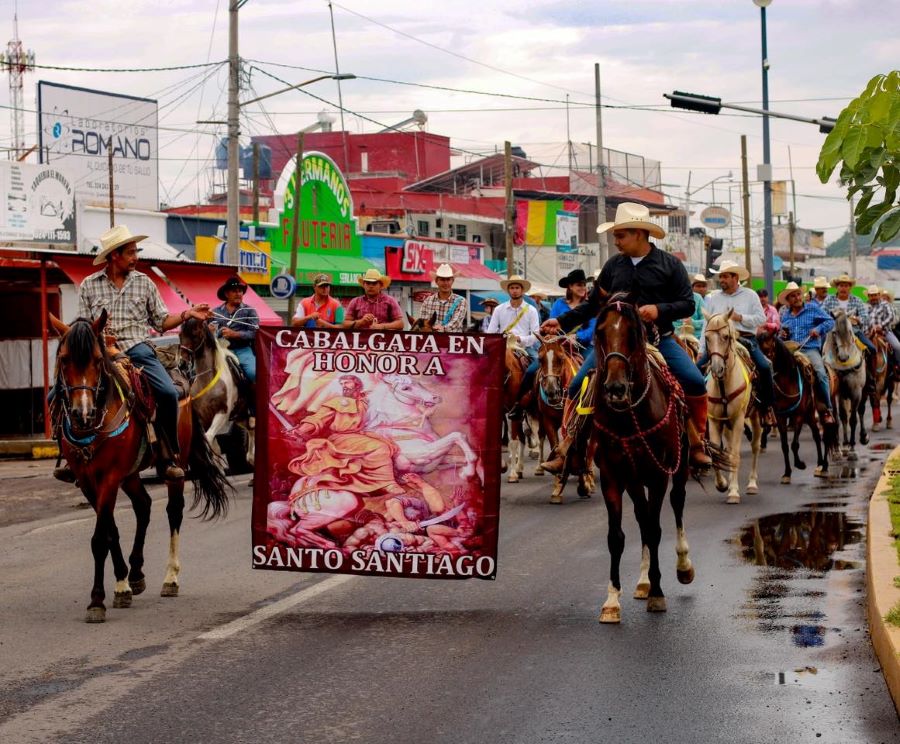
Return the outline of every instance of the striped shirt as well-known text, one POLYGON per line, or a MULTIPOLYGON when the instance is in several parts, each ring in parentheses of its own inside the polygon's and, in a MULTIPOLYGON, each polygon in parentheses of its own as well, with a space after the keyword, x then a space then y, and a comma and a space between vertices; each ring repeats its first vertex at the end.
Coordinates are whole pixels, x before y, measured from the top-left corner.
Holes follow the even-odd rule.
POLYGON ((394 297, 382 291, 378 295, 374 301, 370 300, 365 294, 355 298, 350 302, 346 310, 345 321, 354 321, 362 319, 365 315, 370 313, 376 317, 375 322, 380 324, 405 318, 397 301, 394 297))
POLYGON ((104 308, 108 314, 106 333, 116 336, 118 347, 124 352, 148 339, 148 325, 162 334, 164 321, 169 314, 156 286, 146 274, 136 270, 129 272, 121 289, 115 286, 103 269, 83 279, 79 292, 79 316, 96 321, 104 308))
POLYGON ((869 316, 870 328, 877 325, 886 331, 891 330, 896 323, 896 315, 892 304, 884 300, 880 300, 877 304, 869 304, 869 316))
POLYGON ((436 315, 435 324, 443 326, 445 332, 463 332, 465 328, 467 305, 465 298, 452 292, 446 300, 440 299, 438 293, 433 293, 426 298, 420 307, 417 319, 428 321, 433 313, 436 315))
MULTIPOLYGON (((867 330, 869 326, 869 310, 865 303, 859 298, 854 295, 850 295, 848 300, 844 309, 847 316, 852 318, 856 318, 859 322, 857 327, 862 330, 867 330)), ((841 302, 836 295, 831 295, 827 296, 821 306, 825 311, 833 315, 837 310, 842 308, 841 302)))
POLYGON ((817 303, 810 302, 804 304, 798 314, 793 314, 789 307, 782 308, 781 319, 782 330, 788 330, 788 338, 801 344, 804 349, 815 349, 820 350, 825 336, 834 326, 834 318, 817 303), (808 339, 810 332, 814 329, 818 331, 818 338, 808 339))

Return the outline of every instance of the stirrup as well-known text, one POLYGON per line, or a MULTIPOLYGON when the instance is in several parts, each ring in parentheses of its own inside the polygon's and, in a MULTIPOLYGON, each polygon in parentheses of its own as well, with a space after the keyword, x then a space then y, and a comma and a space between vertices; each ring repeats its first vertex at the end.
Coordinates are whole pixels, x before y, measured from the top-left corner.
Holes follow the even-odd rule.
POLYGON ((171 462, 166 467, 164 471, 164 476, 165 480, 180 480, 185 478, 185 473, 183 469, 175 463, 171 462))
POLYGON ((62 482, 75 484, 76 480, 74 473, 69 466, 66 464, 55 468, 53 472, 53 477, 62 482))

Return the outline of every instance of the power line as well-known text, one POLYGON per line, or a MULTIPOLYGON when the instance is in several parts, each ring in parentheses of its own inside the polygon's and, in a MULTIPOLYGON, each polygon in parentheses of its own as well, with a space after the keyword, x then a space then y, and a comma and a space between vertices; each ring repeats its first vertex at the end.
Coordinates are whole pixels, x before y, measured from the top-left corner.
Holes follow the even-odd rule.
MULTIPOLYGON (((128 68, 105 68, 60 66, 33 64, 33 68, 61 71, 94 72, 113 73, 133 73, 156 72, 173 71, 208 67, 227 63, 227 60, 216 62, 210 62, 187 65, 160 67, 128 68)), ((0 68, 4 67, 8 68, 12 66, 12 62, 4 61, 0 63, 0 68)))

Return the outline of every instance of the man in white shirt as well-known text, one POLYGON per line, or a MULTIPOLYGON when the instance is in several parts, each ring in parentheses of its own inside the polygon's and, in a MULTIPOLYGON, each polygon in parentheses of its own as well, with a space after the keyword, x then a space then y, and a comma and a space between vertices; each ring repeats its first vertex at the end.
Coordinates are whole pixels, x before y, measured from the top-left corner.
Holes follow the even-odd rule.
MULTIPOLYGON (((712 315, 733 311, 731 319, 739 336, 739 340, 748 350, 757 368, 757 390, 761 412, 767 420, 771 419, 770 410, 774 400, 774 381, 771 363, 759 348, 756 336, 757 328, 766 322, 766 316, 759 297, 756 292, 749 288, 741 286, 740 282, 749 278, 746 268, 735 262, 728 260, 723 260, 718 271, 712 270, 718 277, 721 291, 707 295, 704 301, 704 309, 708 317, 712 315)), ((705 339, 701 339, 702 352, 696 366, 703 369, 709 361, 705 346, 705 339)))
POLYGON ((501 289, 509 295, 510 300, 501 304, 493 311, 487 332, 515 336, 518 344, 530 357, 531 363, 527 369, 521 386, 521 397, 524 398, 531 390, 538 367, 538 359, 537 350, 539 342, 535 334, 540 328, 538 311, 524 300, 524 295, 531 287, 531 283, 520 276, 514 275, 500 282, 501 289))

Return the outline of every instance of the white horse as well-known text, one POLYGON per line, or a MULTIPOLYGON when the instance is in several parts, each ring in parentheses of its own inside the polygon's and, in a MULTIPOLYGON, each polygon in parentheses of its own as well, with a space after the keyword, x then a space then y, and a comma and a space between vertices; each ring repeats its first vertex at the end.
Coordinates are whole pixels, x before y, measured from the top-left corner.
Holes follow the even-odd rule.
POLYGON ((823 347, 823 358, 825 363, 833 372, 838 383, 831 389, 833 407, 839 413, 842 432, 842 445, 847 450, 849 459, 858 459, 855 449, 857 421, 860 427, 860 441, 867 440, 863 416, 858 415, 866 379, 866 368, 863 355, 857 344, 856 337, 847 315, 841 308, 835 311, 835 327, 827 335, 823 347))

